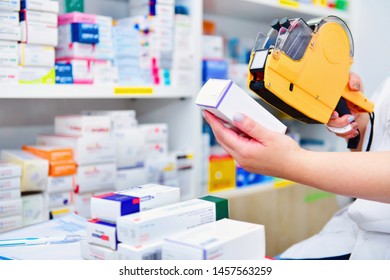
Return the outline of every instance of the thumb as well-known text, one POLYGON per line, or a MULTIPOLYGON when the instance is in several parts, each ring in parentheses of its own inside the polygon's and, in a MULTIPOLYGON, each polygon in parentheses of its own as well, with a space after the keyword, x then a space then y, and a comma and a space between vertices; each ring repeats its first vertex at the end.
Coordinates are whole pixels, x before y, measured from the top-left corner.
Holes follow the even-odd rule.
POLYGON ((257 139, 260 143, 264 139, 266 139, 270 137, 274 132, 266 128, 247 116, 241 113, 237 113, 233 116, 233 120, 235 124, 235 126, 252 138, 257 139))

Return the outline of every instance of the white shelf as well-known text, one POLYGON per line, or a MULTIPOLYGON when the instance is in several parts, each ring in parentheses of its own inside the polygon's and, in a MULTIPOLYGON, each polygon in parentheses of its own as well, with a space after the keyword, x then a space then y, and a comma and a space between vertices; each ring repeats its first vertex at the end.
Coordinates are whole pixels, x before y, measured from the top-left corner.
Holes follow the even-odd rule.
POLYGON ((22 99, 26 98, 31 99, 80 99, 82 98, 87 99, 91 98, 96 99, 117 99, 146 98, 150 99, 165 98, 191 98, 195 94, 190 87, 163 87, 141 86, 122 86, 100 85, 19 85, 10 85, 4 84, 0 86, 0 99, 22 99))
POLYGON ((247 21, 262 22, 270 23, 275 18, 279 18, 286 17, 290 18, 297 17, 301 17, 306 20, 316 17, 321 17, 330 15, 334 15, 339 17, 346 21, 349 21, 349 15, 347 11, 330 8, 317 5, 300 3, 297 7, 293 7, 280 4, 278 0, 208 0, 204 2, 204 12, 208 14, 215 14, 232 18, 242 19, 247 21))

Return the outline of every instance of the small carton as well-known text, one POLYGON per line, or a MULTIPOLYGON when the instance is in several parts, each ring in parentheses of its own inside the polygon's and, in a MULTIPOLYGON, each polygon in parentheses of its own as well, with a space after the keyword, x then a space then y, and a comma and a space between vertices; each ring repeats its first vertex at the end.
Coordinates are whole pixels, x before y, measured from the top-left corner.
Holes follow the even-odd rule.
POLYGON ((243 113, 270 130, 284 134, 286 131, 287 127, 257 102, 247 93, 230 80, 220 79, 209 79, 201 89, 196 99, 196 104, 203 109, 211 112, 229 125, 234 126, 233 117, 236 113, 243 113))
POLYGON ((196 228, 190 229, 174 235, 170 236, 163 241, 162 250, 162 259, 165 260, 261 260, 265 259, 265 235, 264 226, 256 224, 228 219, 223 219, 213 223, 205 224, 196 228))
POLYGON ((63 116, 55 116, 55 133, 58 134, 74 136, 97 135, 105 136, 109 135, 111 131, 111 127, 110 118, 107 116, 96 116, 74 115, 67 115, 63 116))
POLYGON ((133 246, 142 245, 151 242, 157 241, 184 230, 204 224, 208 223, 215 222, 219 208, 216 207, 216 203, 205 199, 193 199, 184 201, 140 212, 118 217, 117 220, 117 232, 119 241, 133 246))
POLYGON ((72 160, 73 158, 73 152, 72 148, 67 148, 59 146, 51 146, 29 145, 23 145, 22 149, 36 155, 37 156, 47 160, 51 162, 52 161, 57 161, 72 160))
POLYGON ((117 243, 118 245, 116 230, 116 224, 98 219, 91 219, 87 221, 86 230, 86 239, 88 243, 94 244, 109 248, 115 250, 117 249, 117 243))
POLYGON ((0 160, 0 179, 16 177, 20 177, 21 175, 22 169, 21 171, 21 166, 18 164, 13 163, 0 160))
POLYGON ((20 165, 22 169, 21 184, 21 191, 42 191, 46 190, 48 175, 49 166, 48 161, 22 150, 2 150, 1 155, 2 159, 20 165))
POLYGON ((120 216, 126 215, 155 208, 161 206, 179 202, 180 200, 180 188, 154 184, 147 184, 133 187, 117 192, 113 192, 97 196, 91 198, 91 217, 109 221, 116 222, 116 219, 120 216))

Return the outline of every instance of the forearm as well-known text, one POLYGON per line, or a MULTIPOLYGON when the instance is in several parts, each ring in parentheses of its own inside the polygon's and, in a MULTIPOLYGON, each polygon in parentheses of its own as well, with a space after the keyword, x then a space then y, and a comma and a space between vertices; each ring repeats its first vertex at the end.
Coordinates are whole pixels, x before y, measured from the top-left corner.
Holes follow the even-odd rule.
POLYGON ((280 176, 293 181, 334 193, 354 197, 362 198, 390 203, 390 152, 374 152, 366 153, 358 152, 354 153, 344 152, 336 152, 332 153, 326 152, 315 152, 302 150, 297 158, 289 164, 290 168, 282 168, 283 172, 280 176))

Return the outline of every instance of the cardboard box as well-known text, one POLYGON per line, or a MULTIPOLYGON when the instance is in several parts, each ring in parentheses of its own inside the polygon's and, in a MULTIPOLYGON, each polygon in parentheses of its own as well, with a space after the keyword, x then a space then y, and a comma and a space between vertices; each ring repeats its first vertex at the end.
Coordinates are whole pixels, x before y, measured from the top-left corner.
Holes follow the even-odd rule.
POLYGON ((14 11, 19 11, 20 9, 20 4, 21 6, 20 0, 0 0, 0 8, 1 10, 14 11))
POLYGON ((67 148, 59 146, 51 146, 29 145, 25 145, 21 148, 24 150, 49 161, 60 161, 73 160, 73 151, 71 148, 67 148))
POLYGON ((22 173, 21 165, 13 163, 0 160, 0 179, 16 177, 20 177, 22 173))
POLYGON ((184 230, 204 224, 214 222, 216 221, 217 211, 216 203, 208 201, 204 199, 192 199, 189 200, 160 207, 145 211, 118 217, 117 220, 117 226, 118 240, 129 245, 142 245, 151 242, 157 241, 184 230))
POLYGON ((13 216, 17 216, 22 214, 22 199, 20 198, 12 200, 10 200, 0 201, 0 218, 4 217, 13 216))
POLYGON ((187 230, 164 239, 162 247, 162 259, 165 260, 261 260, 265 259, 265 235, 264 226, 251 223, 227 219, 223 219, 213 223, 205 224, 201 226, 187 230))
POLYGON ((52 68, 55 64, 55 52, 54 47, 50 46, 46 46, 20 43, 18 48, 19 52, 19 65, 24 66, 30 66, 47 67, 52 68))
POLYGON ((44 0, 22 0, 20 3, 21 10, 33 10, 38 11, 49 12, 57 14, 59 13, 59 3, 58 1, 44 0))
POLYGON ((85 193, 97 191, 101 191, 109 189, 114 190, 115 188, 116 171, 116 167, 115 163, 100 163, 102 164, 97 164, 78 166, 77 170, 77 174, 75 178, 75 187, 74 189, 75 193, 85 193))
POLYGON ((285 134, 287 127, 257 102, 247 93, 230 80, 218 79, 209 79, 201 89, 196 99, 196 104, 201 108, 209 111, 224 121, 229 125, 234 126, 233 117, 236 113, 243 113, 270 130, 285 134))
POLYGON ((20 215, 14 215, 16 216, 12 216, 0 218, 0 233, 13 230, 18 228, 22 227, 22 216, 20 215))
POLYGON ((62 116, 55 116, 55 133, 60 134, 72 136, 84 136, 88 135, 103 136, 107 136, 111 133, 110 118, 106 116, 96 116, 74 115, 66 115, 62 116))
POLYGON ((147 171, 145 167, 143 166, 139 166, 141 167, 123 168, 119 168, 117 169, 115 186, 116 191, 120 191, 125 190, 131 187, 147 184, 149 182, 147 176, 147 171))
POLYGON ((18 26, 19 24, 19 13, 15 11, 8 11, 0 10, 0 24, 5 24, 9 25, 18 26))
POLYGON ((20 165, 22 169, 21 184, 21 192, 30 191, 43 191, 46 189, 47 183, 49 166, 48 161, 40 158, 25 151, 19 150, 1 150, 1 156, 3 160, 15 163, 20 165))
POLYGON ((39 22, 46 23, 57 27, 58 25, 58 15, 54 13, 45 12, 29 10, 24 10, 20 12, 20 21, 24 21, 39 22))
POLYGON ((47 210, 47 206, 45 204, 43 193, 38 193, 36 194, 30 194, 22 196, 22 222, 23 226, 25 226, 40 223, 49 220, 49 214, 47 210))
POLYGON ((55 82, 55 71, 54 67, 42 67, 24 66, 20 66, 19 69, 19 83, 22 84, 54 84, 55 82))
POLYGON ((10 189, 6 190, 0 190, 0 201, 11 200, 13 200, 21 198, 21 193, 20 189, 10 189))
POLYGON ((44 193, 45 205, 49 208, 53 208, 62 207, 66 206, 73 205, 73 191, 66 191, 66 192, 46 193, 47 192, 44 193))
POLYGON ((84 165, 88 165, 97 163, 110 162, 115 162, 116 159, 115 154, 116 154, 114 142, 110 136, 83 136, 81 137, 73 136, 41 134, 37 136, 37 145, 43 145, 56 146, 71 147, 73 150, 74 159, 79 166, 84 165))
POLYGON ((180 188, 154 184, 147 184, 144 185, 132 187, 122 191, 109 193, 97 196, 91 197, 91 214, 92 218, 96 218, 107 221, 116 222, 117 217, 151 209, 161 206, 179 202, 180 200, 180 188))
POLYGON ((75 161, 73 160, 66 160, 62 161, 55 161, 49 162, 49 171, 48 175, 52 177, 59 177, 73 175, 77 173, 77 165, 75 161))
POLYGON ((0 191, 14 189, 19 189, 20 191, 21 182, 21 178, 19 177, 12 177, 10 178, 0 178, 0 191))
POLYGON ((46 192, 49 193, 56 193, 60 192, 73 191, 74 177, 73 175, 69 176, 61 176, 57 177, 49 176, 48 179, 48 183, 46 192))
POLYGON ((93 244, 88 243, 85 239, 80 242, 81 252, 81 256, 83 259, 90 260, 117 260, 118 258, 118 252, 115 250, 109 249, 109 248, 93 244))
POLYGON ((162 258, 162 241, 163 240, 155 242, 149 243, 143 245, 135 246, 128 245, 124 243, 119 243, 117 247, 118 259, 121 260, 161 260, 162 258))
POLYGON ((109 248, 113 250, 117 250, 117 243, 116 224, 98 219, 92 219, 87 221, 86 228, 86 241, 89 243, 98 245, 109 248))
MULTIPOLYGON (((49 24, 41 22, 24 21, 20 23, 21 38, 20 39, 21 43, 36 44, 51 46, 57 46, 58 42, 58 30, 57 26, 53 24, 49 24)), ((53 2, 52 0, 47 2, 53 2)))
POLYGON ((13 84, 15 85, 19 83, 19 68, 17 67, 1 67, 0 70, 0 83, 3 84, 13 84))
POLYGON ((7 24, 0 24, 0 40, 19 41, 21 38, 21 30, 20 26, 15 26, 7 24))

